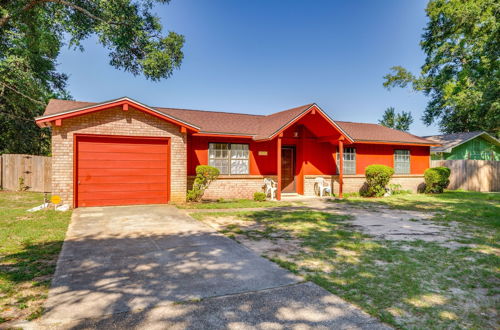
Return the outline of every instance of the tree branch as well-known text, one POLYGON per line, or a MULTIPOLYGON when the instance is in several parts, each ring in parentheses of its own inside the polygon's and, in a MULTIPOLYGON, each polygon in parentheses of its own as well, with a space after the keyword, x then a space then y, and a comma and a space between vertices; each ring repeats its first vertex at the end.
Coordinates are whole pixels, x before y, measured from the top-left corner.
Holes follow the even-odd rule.
MULTIPOLYGON (((0 110, 0 114, 7 116, 14 119, 19 119, 28 122, 33 123, 34 121, 34 119, 29 119, 24 117, 18 116, 8 112, 0 110)), ((0 109, 4 109, 4 106, 0 106, 0 109)))
POLYGON ((3 27, 12 17, 17 15, 24 11, 27 11, 40 4, 45 3, 56 3, 64 5, 74 9, 95 20, 105 23, 115 25, 120 25, 124 23, 119 23, 105 20, 93 14, 89 11, 84 8, 74 4, 68 1, 62 0, 35 0, 30 2, 22 8, 19 12, 12 15, 7 15, 1 18, 0 19, 0 27, 3 27))
MULTIPOLYGON (((1 18, 0 19, 0 27, 2 27, 14 16, 20 13, 15 13, 17 14, 11 15, 7 14, 7 15, 1 18)), ((39 1, 32 1, 24 6, 21 10, 20 12, 30 10, 31 8, 39 3, 39 1)))
POLYGON ((22 96, 27 99, 35 103, 39 104, 43 106, 46 106, 46 103, 43 102, 32 98, 29 96, 21 92, 20 92, 16 89, 14 87, 10 86, 4 82, 1 82, 2 86, 5 87, 6 87, 17 94, 22 96))

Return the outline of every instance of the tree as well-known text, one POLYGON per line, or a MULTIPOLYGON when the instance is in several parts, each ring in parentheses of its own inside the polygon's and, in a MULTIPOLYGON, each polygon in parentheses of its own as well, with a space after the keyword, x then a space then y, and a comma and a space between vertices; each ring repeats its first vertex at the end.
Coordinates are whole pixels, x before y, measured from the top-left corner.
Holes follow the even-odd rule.
POLYGON ((169 0, 31 0, 18 1, 0 0, 0 152, 46 154, 50 151, 50 130, 36 127, 33 117, 41 115, 45 106, 50 98, 71 98, 66 89, 67 76, 57 71, 57 56, 64 45, 84 51, 81 42, 92 35, 97 36, 98 42, 109 51, 110 63, 113 67, 130 72, 134 75, 142 74, 148 79, 155 81, 170 77, 175 69, 179 68, 183 58, 182 47, 184 43, 184 37, 174 32, 164 34, 158 17, 152 13, 153 5, 157 3, 168 3, 169 0))
POLYGON ((498 19, 500 11, 500 2, 493 0, 430 0, 425 11, 429 19, 420 44, 427 57, 418 77, 400 66, 391 67, 392 72, 385 76, 384 87, 389 88, 410 86, 413 90, 422 92, 430 98, 422 118, 425 124, 429 125, 436 121, 444 133, 483 130, 499 135, 500 126, 500 23, 498 19))
POLYGON ((379 124, 387 127, 404 131, 409 131, 410 125, 414 122, 412 117, 411 112, 407 112, 403 111, 400 113, 395 114, 395 109, 392 107, 388 107, 385 111, 381 120, 379 120, 379 124))

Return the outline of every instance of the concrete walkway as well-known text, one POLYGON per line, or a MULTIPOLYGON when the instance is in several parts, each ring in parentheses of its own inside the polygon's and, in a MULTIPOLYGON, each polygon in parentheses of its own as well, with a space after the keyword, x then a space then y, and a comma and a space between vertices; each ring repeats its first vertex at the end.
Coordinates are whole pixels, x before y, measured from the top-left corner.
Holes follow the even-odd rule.
POLYGON ((209 227, 193 219, 171 206, 134 206, 122 207, 83 208, 75 210, 58 263, 46 307, 46 313, 36 327, 84 329, 82 328, 119 328, 230 329, 265 328, 274 329, 297 328, 382 329, 387 328, 357 308, 311 283, 303 283, 301 279, 230 239, 219 234, 209 227))

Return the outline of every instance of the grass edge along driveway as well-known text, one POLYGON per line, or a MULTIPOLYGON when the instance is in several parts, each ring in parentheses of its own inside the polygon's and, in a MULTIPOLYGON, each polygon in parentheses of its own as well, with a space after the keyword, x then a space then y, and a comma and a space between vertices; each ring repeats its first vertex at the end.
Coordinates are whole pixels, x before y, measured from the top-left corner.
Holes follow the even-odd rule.
POLYGON ((262 201, 256 201, 248 199, 222 199, 222 198, 215 201, 189 202, 175 205, 181 209, 225 209, 248 208, 259 208, 280 207, 284 207, 297 205, 301 205, 301 202, 288 202, 268 200, 262 201))
POLYGON ((300 274, 333 293, 356 304, 369 313, 388 323, 400 328, 498 328, 498 322, 500 275, 499 234, 500 194, 471 193, 467 192, 447 192, 441 195, 403 195, 382 199, 351 198, 340 202, 357 207, 369 208, 376 206, 414 210, 425 212, 438 211, 432 221, 445 226, 456 226, 467 235, 458 238, 459 248, 449 248, 434 242, 412 241, 390 241, 374 238, 361 233, 349 224, 349 216, 308 210, 288 212, 269 210, 242 212, 198 213, 191 216, 203 221, 222 217, 234 222, 223 227, 220 231, 237 240, 243 238, 248 241, 275 241, 279 247, 288 241, 297 243, 296 252, 275 254, 270 251, 262 254, 293 272, 300 274))
POLYGON ((51 279, 54 273, 57 260, 71 216, 71 211, 63 212, 51 210, 44 210, 31 213, 25 211, 43 203, 43 194, 28 192, 12 192, 0 191, 0 327, 6 326, 8 321, 31 320, 38 318, 43 313, 43 304, 46 298, 51 279))

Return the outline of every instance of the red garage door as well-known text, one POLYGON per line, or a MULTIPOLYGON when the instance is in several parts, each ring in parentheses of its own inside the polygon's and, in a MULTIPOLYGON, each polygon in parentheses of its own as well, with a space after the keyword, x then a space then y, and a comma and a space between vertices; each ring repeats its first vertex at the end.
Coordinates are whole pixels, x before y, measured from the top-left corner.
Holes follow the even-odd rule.
POLYGON ((75 207, 145 204, 154 204, 167 203, 169 195, 169 140, 165 138, 108 137, 100 136, 76 136, 76 146, 75 207))

